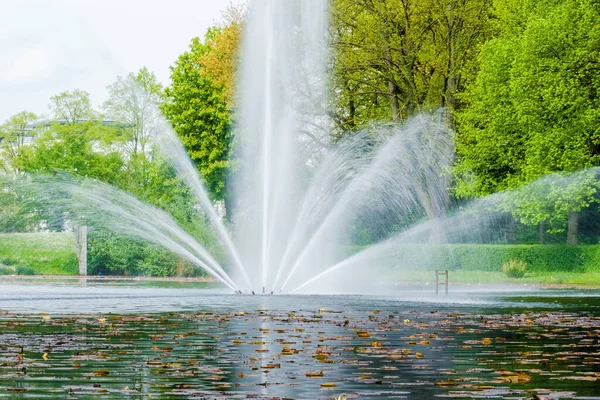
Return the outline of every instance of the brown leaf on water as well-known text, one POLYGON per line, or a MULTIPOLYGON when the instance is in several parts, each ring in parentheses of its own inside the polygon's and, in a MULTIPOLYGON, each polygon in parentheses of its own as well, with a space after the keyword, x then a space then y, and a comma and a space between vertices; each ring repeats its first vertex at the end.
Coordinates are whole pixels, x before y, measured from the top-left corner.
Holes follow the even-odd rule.
POLYGON ((532 380, 531 376, 523 372, 500 371, 501 378, 495 382, 503 383, 522 384, 530 383, 532 380))
POLYGON ((324 375, 323 371, 322 370, 320 371, 306 371, 305 375, 310 378, 317 377, 323 377, 324 375))
POLYGON ((437 386, 448 387, 455 386, 456 384, 454 380, 447 380, 449 381, 436 382, 435 385, 437 386))
POLYGON ((270 363, 266 365, 261 367, 261 369, 270 369, 281 368, 281 365, 278 363, 270 363))
POLYGON ((368 338, 370 337, 370 333, 367 331, 361 330, 363 331, 358 331, 356 332, 358 337, 364 338, 368 338))
POLYGON ((95 370, 91 372, 94 376, 101 377, 105 377, 109 375, 111 373, 107 370, 95 370))
POLYGON ((567 376, 559 379, 570 380, 588 381, 595 382, 599 379, 597 377, 593 376, 567 376))
POLYGON ((147 365, 154 366, 161 366, 164 364, 160 361, 149 361, 148 360, 147 365))
POLYGON ((283 348, 280 354, 283 355, 293 355, 298 353, 298 351, 296 349, 288 347, 283 347, 283 348))

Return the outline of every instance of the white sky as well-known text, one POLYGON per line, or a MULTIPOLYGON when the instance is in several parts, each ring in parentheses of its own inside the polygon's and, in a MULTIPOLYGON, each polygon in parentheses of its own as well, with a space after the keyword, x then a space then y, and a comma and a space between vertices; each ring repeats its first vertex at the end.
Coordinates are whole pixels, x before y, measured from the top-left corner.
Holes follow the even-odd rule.
POLYGON ((136 71, 145 65, 165 85, 169 83, 169 68, 180 54, 186 50, 191 39, 196 36, 203 36, 209 26, 221 20, 221 11, 226 9, 232 0, 0 0, 0 123, 17 112, 24 110, 40 113, 47 113, 48 98, 65 90, 81 89, 89 92, 96 109, 106 98, 105 87, 114 81, 117 76, 136 71))

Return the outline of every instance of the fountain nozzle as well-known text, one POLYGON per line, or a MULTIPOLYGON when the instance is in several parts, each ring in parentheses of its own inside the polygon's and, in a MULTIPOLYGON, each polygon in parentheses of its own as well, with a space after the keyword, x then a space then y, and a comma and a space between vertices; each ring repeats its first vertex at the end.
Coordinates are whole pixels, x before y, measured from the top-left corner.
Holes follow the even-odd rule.
POLYGON ((265 294, 265 288, 263 285, 262 290, 262 294, 265 294))

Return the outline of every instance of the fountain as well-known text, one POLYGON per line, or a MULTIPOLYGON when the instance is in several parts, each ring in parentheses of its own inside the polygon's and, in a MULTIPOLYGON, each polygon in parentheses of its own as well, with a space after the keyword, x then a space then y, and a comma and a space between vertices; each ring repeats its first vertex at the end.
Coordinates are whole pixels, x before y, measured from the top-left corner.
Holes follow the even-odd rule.
POLYGON ((350 233, 366 223, 376 225, 379 237, 385 239, 394 234, 401 235, 417 221, 428 231, 426 242, 443 243, 445 235, 442 221, 446 209, 448 178, 442 174, 453 158, 452 133, 444 127, 442 113, 417 116, 402 125, 375 125, 334 143, 330 140, 332 124, 327 114, 327 0, 294 1, 256 0, 250 7, 243 49, 237 134, 239 166, 231 181, 235 210, 232 236, 216 211, 195 168, 170 125, 164 120, 157 145, 192 192, 212 226, 224 250, 226 268, 200 243, 187 233, 166 213, 110 186, 98 182, 48 179, 36 180, 33 190, 48 204, 57 205, 56 190, 69 192, 59 202, 68 201, 79 224, 105 227, 119 233, 157 243, 198 265, 236 293, 274 293, 298 291, 344 265, 354 251, 350 233))
MULTIPOLYGON (((254 0, 249 16, 244 53, 237 135, 239 166, 232 178, 234 212, 232 221, 224 222, 173 129, 164 121, 157 144, 191 192, 221 248, 188 233, 166 212, 104 183, 64 174, 26 177, 9 185, 23 185, 23 197, 33 199, 35 207, 47 206, 62 222, 98 227, 161 245, 211 274, 233 293, 258 295, 245 297, 225 295, 210 284, 192 287, 109 283, 0 283, 0 351, 0 391, 27 398, 59 397, 230 398, 422 398, 445 397, 476 398, 597 398, 599 374, 595 355, 600 354, 600 291, 592 290, 539 289, 515 280, 509 285, 464 286, 447 296, 434 297, 432 287, 415 287, 414 280, 400 289, 393 286, 399 270, 432 269, 453 267, 459 251, 485 243, 515 243, 505 239, 516 216, 531 218, 531 203, 548 214, 547 200, 572 213, 573 202, 597 194, 598 166, 572 174, 552 174, 514 191, 496 194, 467 203, 449 203, 449 167, 454 159, 453 133, 445 127, 443 113, 420 114, 401 124, 375 124, 335 142, 330 140, 331 124, 326 112, 326 0, 254 0), (353 291, 361 296, 329 294, 353 291), (316 296, 298 296, 294 293, 320 293, 316 296), (258 296, 277 293, 287 296, 258 296)), ((560 247, 561 263, 598 272, 595 246, 560 247)), ((524 246, 520 254, 540 252, 542 246, 524 246)))
POLYGON ((349 281, 366 284, 386 277, 372 268, 414 268, 415 264, 432 264, 441 258, 452 259, 452 249, 447 240, 476 232, 487 234, 491 231, 480 228, 494 223, 498 212, 473 214, 478 210, 491 209, 498 196, 478 201, 454 215, 448 216, 449 167, 454 157, 452 132, 445 127, 443 112, 418 115, 401 124, 375 124, 336 142, 331 141, 332 124, 327 114, 327 0, 278 1, 274 0, 256 0, 250 7, 243 50, 237 134, 239 165, 231 180, 234 209, 231 234, 213 205, 194 166, 170 125, 164 120, 156 143, 189 188, 213 227, 224 252, 222 261, 185 231, 166 213, 108 185, 93 181, 37 179, 30 190, 49 205, 66 203, 80 224, 105 227, 121 234, 143 239, 163 246, 208 272, 234 292, 254 294, 343 291, 349 281), (353 235, 365 229, 376 237, 369 238, 372 245, 356 247, 353 235), (57 198, 56 191, 69 193, 57 198))

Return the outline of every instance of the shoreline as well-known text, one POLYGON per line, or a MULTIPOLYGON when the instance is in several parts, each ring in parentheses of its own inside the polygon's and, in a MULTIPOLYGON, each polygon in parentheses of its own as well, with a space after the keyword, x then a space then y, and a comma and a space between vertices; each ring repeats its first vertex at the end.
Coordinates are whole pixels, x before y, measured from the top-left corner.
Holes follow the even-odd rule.
MULTIPOLYGON (((71 275, 0 275, 0 284, 7 284, 21 282, 29 282, 33 283, 38 282, 99 282, 164 282, 187 283, 212 283, 217 284, 221 282, 213 277, 159 277, 137 276, 103 276, 91 275, 87 276, 71 275)), ((600 289, 600 285, 588 284, 562 283, 535 282, 530 280, 524 281, 507 281, 503 282, 485 281, 480 282, 456 280, 454 281, 450 280, 450 287, 504 286, 511 286, 516 287, 520 286, 539 289, 551 289, 596 290, 600 289)), ((414 284, 428 286, 436 283, 428 280, 406 280, 404 284, 414 284)))
POLYGON ((104 276, 90 275, 86 276, 74 275, 2 275, 0 278, 0 284, 4 281, 41 281, 45 280, 52 281, 58 281, 62 280, 71 281, 78 281, 82 280, 93 281, 113 281, 136 282, 142 281, 155 282, 185 282, 208 283, 220 283, 217 279, 210 277, 159 277, 137 276, 104 276))

